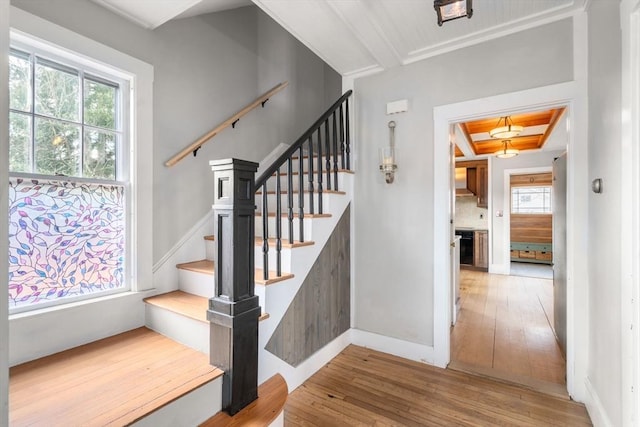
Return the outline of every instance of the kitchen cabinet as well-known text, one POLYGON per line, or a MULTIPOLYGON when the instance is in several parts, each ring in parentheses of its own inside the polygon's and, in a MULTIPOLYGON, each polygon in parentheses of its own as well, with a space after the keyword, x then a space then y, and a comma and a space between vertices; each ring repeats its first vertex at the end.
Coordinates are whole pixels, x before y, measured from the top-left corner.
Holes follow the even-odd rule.
POLYGON ((475 195, 477 199, 477 206, 483 208, 488 208, 488 202, 487 198, 488 194, 488 164, 487 160, 479 160, 475 161, 456 162, 456 168, 466 168, 466 175, 467 189, 475 195))
POLYGON ((474 233, 474 267, 481 269, 488 269, 488 232, 485 230, 476 230, 474 233))
POLYGON ((488 170, 487 163, 485 160, 483 165, 481 164, 476 167, 476 186, 477 192, 475 193, 477 197, 477 207, 487 208, 488 206, 487 198, 488 190, 488 170))

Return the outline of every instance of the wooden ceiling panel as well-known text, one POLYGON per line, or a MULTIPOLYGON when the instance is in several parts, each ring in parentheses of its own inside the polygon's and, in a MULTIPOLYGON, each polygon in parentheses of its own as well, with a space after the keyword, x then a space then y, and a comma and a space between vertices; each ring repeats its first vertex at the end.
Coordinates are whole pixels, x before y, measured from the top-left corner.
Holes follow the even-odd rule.
MULTIPOLYGON (((510 116, 511 122, 515 125, 519 125, 525 128, 522 136, 515 137, 510 139, 510 145, 519 150, 530 150, 541 149, 565 110, 565 106, 560 108, 547 110, 514 114, 510 116), (535 126, 543 129, 543 133, 527 134, 527 129, 535 126)), ((483 155, 492 154, 503 147, 503 139, 486 139, 490 130, 498 126, 499 117, 491 117, 459 124, 475 155, 483 155)), ((463 154, 456 150, 456 157, 463 157, 463 154)))

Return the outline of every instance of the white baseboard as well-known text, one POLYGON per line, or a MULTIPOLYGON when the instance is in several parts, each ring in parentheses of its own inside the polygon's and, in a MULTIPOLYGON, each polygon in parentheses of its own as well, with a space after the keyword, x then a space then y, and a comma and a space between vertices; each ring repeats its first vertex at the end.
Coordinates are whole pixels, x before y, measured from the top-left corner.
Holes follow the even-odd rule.
POLYGON ((369 332, 357 329, 351 329, 351 343, 357 345, 412 360, 432 365, 435 365, 435 354, 434 347, 410 342, 369 332))
POLYGON ((604 407, 600 399, 589 378, 585 379, 585 386, 587 394, 585 401, 585 405, 586 407, 592 422, 595 427, 613 427, 613 424, 608 416, 604 407))
POLYGON ((260 350, 259 361, 259 384, 272 376, 276 373, 280 373, 285 379, 290 393, 334 358, 351 343, 351 330, 348 330, 322 348, 296 367, 290 365, 271 353, 264 349, 260 350))

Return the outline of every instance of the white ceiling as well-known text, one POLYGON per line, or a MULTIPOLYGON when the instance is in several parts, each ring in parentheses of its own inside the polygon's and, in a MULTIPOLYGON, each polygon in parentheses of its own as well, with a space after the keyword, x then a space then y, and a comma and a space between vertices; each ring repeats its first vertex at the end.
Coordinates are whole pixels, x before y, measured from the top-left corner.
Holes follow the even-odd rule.
MULTIPOLYGON (((416 61, 445 52, 569 16, 583 8, 587 0, 473 0, 473 15, 471 19, 464 18, 444 23, 442 27, 438 27, 432 0, 252 0, 259 7, 341 74, 345 76, 360 76, 416 61)), ((192 16, 240 7, 252 4, 250 0, 91 0, 128 18, 146 28, 153 29, 172 19, 192 16)))

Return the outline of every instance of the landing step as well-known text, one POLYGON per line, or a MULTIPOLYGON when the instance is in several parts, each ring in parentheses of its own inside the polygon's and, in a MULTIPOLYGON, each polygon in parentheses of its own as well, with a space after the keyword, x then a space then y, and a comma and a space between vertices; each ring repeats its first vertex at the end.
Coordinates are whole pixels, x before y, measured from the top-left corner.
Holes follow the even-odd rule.
MULTIPOLYGON (((200 261, 178 264, 177 268, 201 273, 210 275, 214 275, 214 265, 213 261, 207 260, 200 260, 200 261)), ((255 283, 263 285, 268 285, 292 278, 295 276, 290 273, 285 273, 283 272, 281 276, 277 276, 276 271, 269 270, 269 280, 263 280, 263 269, 255 269, 255 283)))
POLYGON ((10 368, 10 426, 43 425, 73 426, 88 425, 128 425, 165 406, 194 390, 222 376, 224 372, 210 365, 207 355, 188 348, 148 329, 143 327, 10 368))
MULTIPOLYGON (((198 321, 208 322, 206 314, 208 309, 209 299, 178 290, 143 299, 146 303, 180 314, 198 321)), ((260 321, 269 318, 269 313, 263 313, 259 319, 260 321)))
POLYGON ((199 426, 201 427, 254 426, 268 426, 278 417, 283 410, 288 396, 288 388, 285 380, 280 374, 276 374, 258 387, 258 398, 249 405, 233 416, 220 412, 199 426))

